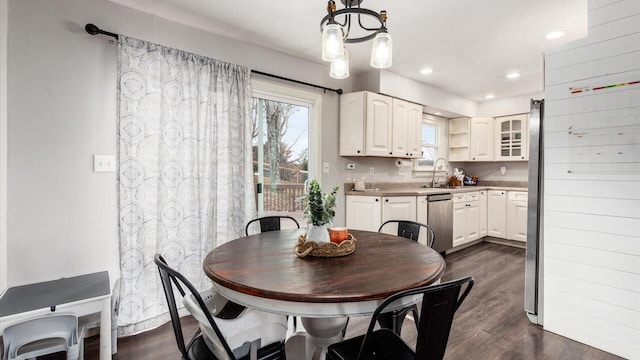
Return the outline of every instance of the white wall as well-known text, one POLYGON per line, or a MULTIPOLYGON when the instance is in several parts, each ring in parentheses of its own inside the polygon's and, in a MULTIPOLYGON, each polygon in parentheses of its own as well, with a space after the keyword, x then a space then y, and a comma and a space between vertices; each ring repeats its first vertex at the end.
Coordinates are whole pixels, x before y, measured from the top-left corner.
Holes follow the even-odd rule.
MULTIPOLYGON (((116 45, 107 43, 109 38, 89 35, 83 30, 86 23, 94 23, 105 30, 155 42, 253 68, 262 71, 330 87, 351 91, 350 81, 337 81, 328 77, 328 66, 322 62, 312 63, 261 48, 247 45, 127 8, 105 0, 8 0, 8 33, 8 56, 8 145, 7 252, 3 253, 0 240, 0 279, 6 278, 8 287, 106 269, 117 276, 119 272, 116 177, 115 173, 92 173, 92 154, 116 154, 116 45)), ((339 162, 336 143, 339 95, 328 91, 322 99, 323 129, 323 161, 339 162)), ((325 182, 330 183, 336 173, 330 173, 325 182)))
POLYGON ((477 113, 475 116, 482 117, 493 117, 510 115, 526 113, 530 113, 530 100, 533 99, 538 100, 544 98, 544 93, 541 92, 535 93, 512 97, 502 99, 498 99, 479 103, 477 113))
POLYGON ((640 3, 636 0, 589 0, 589 37, 555 49, 546 53, 544 201, 543 217, 544 273, 544 327, 548 330, 626 358, 640 359, 640 212, 640 154, 638 144, 640 129, 640 85, 625 85, 599 90, 593 88, 640 80, 640 3), (570 88, 584 90, 572 95, 570 88))
POLYGON ((7 0, 0 0, 0 295, 7 287, 7 212, 7 113, 7 43, 8 13, 7 0))

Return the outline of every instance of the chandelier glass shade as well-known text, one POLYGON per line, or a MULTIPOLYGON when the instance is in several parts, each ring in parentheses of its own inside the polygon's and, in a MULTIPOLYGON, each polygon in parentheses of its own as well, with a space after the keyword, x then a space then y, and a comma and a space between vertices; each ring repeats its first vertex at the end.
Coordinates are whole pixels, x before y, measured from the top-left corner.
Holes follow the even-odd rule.
POLYGON ((337 79, 343 79, 349 77, 349 55, 347 50, 343 48, 343 55, 337 58, 331 62, 330 71, 330 77, 337 79))
POLYGON ((322 60, 331 62, 330 76, 341 79, 349 76, 349 56, 343 44, 363 42, 373 39, 370 63, 372 67, 381 69, 390 67, 392 63, 392 40, 387 30, 386 24, 387 14, 383 9, 380 13, 360 7, 361 0, 341 0, 345 7, 336 11, 335 0, 329 0, 327 6, 327 14, 321 21, 322 43, 322 60), (376 26, 366 25, 373 22, 376 26), (346 71, 336 70, 346 68, 346 71))

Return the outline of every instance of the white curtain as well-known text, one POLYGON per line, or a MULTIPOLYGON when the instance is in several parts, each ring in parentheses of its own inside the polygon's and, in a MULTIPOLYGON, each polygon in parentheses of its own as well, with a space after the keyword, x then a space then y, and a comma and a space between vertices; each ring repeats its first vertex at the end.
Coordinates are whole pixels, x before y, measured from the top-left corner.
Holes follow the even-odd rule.
POLYGON ((118 334, 132 334, 160 325, 168 320, 167 308, 154 257, 156 253, 162 254, 171 266, 178 269, 202 290, 211 286, 202 269, 203 259, 210 250, 223 243, 243 235, 245 223, 255 216, 252 169, 252 143, 250 71, 246 68, 120 35, 119 46, 119 172, 118 176, 121 271, 121 296, 118 334))

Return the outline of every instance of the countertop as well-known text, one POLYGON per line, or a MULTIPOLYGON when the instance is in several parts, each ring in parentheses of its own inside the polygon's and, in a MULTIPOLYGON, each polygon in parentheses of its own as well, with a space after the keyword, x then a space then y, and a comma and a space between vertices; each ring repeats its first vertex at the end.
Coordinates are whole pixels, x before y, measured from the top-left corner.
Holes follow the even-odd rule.
POLYGON ((364 191, 355 191, 351 190, 345 191, 345 195, 366 196, 419 196, 436 194, 470 192, 484 190, 524 191, 528 191, 527 187, 495 186, 481 186, 476 185, 470 186, 444 188, 433 188, 411 187, 386 189, 382 188, 376 189, 367 189, 364 191))

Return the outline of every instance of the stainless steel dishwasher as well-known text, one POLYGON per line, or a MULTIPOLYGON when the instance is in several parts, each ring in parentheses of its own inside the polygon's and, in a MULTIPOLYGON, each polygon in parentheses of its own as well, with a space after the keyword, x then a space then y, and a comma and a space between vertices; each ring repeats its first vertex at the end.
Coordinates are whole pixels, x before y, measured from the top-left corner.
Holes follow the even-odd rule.
POLYGON ((433 228, 435 233, 435 242, 432 248, 440 253, 442 253, 453 247, 453 212, 452 193, 446 193, 444 194, 435 194, 427 196, 427 224, 433 228))

